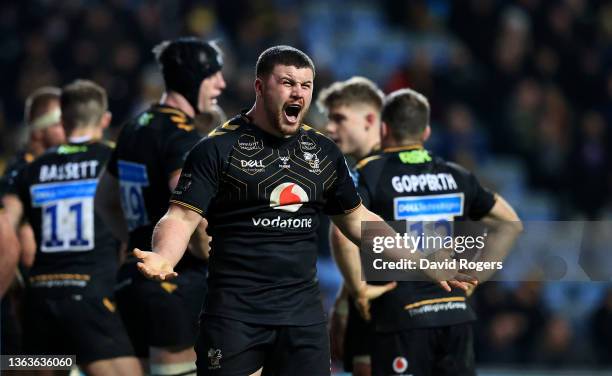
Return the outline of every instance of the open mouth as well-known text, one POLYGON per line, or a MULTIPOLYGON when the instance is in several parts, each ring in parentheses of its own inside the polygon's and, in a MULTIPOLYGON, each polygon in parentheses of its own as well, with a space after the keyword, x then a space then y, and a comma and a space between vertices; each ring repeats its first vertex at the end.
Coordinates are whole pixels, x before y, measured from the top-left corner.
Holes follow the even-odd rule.
POLYGON ((297 104, 291 104, 284 107, 284 113, 289 123, 295 123, 298 121, 298 117, 302 108, 303 107, 297 104))

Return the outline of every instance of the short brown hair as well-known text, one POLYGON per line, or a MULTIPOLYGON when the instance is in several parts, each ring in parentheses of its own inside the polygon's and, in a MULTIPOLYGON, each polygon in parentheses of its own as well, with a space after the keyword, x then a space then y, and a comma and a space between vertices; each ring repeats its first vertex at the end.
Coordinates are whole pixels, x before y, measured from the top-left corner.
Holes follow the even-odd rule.
POLYGON ((382 121, 386 123, 389 128, 392 135, 398 142, 421 134, 429 124, 430 112, 430 106, 427 98, 423 95, 411 89, 400 89, 389 94, 385 99, 382 111, 382 121))
POLYGON ((315 75, 315 67, 313 62, 309 56, 297 48, 285 45, 279 45, 277 46, 271 47, 262 52, 256 63, 255 71, 257 78, 265 78, 273 71, 275 66, 278 65, 293 66, 297 68, 309 68, 313 73, 313 78, 315 75))
POLYGON ((63 123, 66 130, 70 130, 82 127, 90 126, 98 122, 107 110, 108 106, 106 91, 100 86, 92 81, 79 79, 63 87, 60 101, 61 105, 63 123))
POLYGON ((25 102, 24 116, 26 124, 28 124, 47 110, 50 103, 54 101, 60 102, 61 88, 50 86, 45 86, 37 89, 28 96, 25 102))
POLYGON ((373 106, 377 111, 381 110, 383 103, 384 95, 374 82, 364 77, 355 76, 345 81, 337 82, 322 90, 317 99, 317 105, 320 111, 324 112, 329 111, 330 108, 342 105, 363 104, 368 104, 373 106))

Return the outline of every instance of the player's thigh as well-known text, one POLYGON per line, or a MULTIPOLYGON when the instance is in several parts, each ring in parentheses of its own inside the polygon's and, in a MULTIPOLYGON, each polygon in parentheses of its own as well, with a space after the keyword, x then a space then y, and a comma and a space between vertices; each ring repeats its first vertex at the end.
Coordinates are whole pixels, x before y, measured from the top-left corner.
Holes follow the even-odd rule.
POLYGON ((199 316, 206 289, 205 274, 185 272, 180 274, 176 279, 166 282, 151 281, 143 277, 137 271, 129 270, 121 270, 116 295, 119 308, 137 355, 142 358, 149 357, 149 347, 154 347, 158 349, 167 349, 171 352, 180 351, 193 347, 197 338, 199 316))
POLYGON ((372 324, 365 321, 358 313, 352 300, 351 299, 350 305, 344 345, 344 355, 343 364, 346 372, 352 372, 356 375, 369 375, 371 361, 370 357, 373 332, 372 324))
POLYGON ((264 376, 288 375, 295 376, 326 375, 330 375, 330 355, 329 340, 326 323, 304 326, 285 326, 278 329, 279 334, 274 347, 267 355, 263 371, 264 376))
POLYGON ((65 354, 73 354, 74 345, 69 337, 66 336, 66 329, 62 327, 60 319, 57 314, 57 307, 61 299, 46 297, 41 294, 30 293, 26 296, 24 307, 23 332, 23 340, 24 352, 31 355, 38 354, 42 355, 65 354))
POLYGON ((108 375, 123 376, 140 376, 144 374, 143 370, 140 363, 136 357, 120 357, 119 358, 107 359, 95 361, 89 363, 81 364, 80 367, 88 376, 104 376, 108 375))
POLYGON ((439 347, 444 348, 444 352, 438 358, 435 363, 436 365, 434 371, 436 375, 447 376, 476 376, 473 330, 471 323, 466 323, 440 328, 437 339, 439 347))
POLYGON ((430 329, 413 329, 387 333, 377 333, 373 336, 372 357, 372 376, 383 376, 409 374, 415 376, 439 376, 432 372, 435 353, 434 348, 434 339, 430 329))
POLYGON ((84 296, 79 299, 69 300, 59 307, 64 327, 68 329, 66 335, 75 345, 75 352, 78 364, 86 364, 101 360, 106 360, 124 357, 134 357, 134 352, 121 319, 111 298, 107 296, 84 296))
POLYGON ((276 331, 268 327, 250 324, 235 320, 218 317, 203 315, 200 329, 200 334, 195 348, 197 355, 197 367, 199 376, 241 376, 254 374, 263 367, 267 349, 272 348, 276 335, 276 331))

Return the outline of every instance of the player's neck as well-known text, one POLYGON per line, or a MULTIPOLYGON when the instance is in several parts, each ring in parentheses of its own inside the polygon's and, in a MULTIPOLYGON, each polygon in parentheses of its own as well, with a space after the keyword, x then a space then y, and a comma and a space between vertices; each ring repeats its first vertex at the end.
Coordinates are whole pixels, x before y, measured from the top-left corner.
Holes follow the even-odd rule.
POLYGON ((103 135, 102 129, 98 127, 92 126, 93 127, 88 127, 75 129, 71 131, 67 138, 68 141, 74 143, 80 143, 92 140, 97 140, 102 139, 103 135))
POLYGON ((185 97, 178 93, 173 91, 166 91, 162 96, 160 100, 160 104, 161 104, 176 108, 182 111, 186 114, 191 117, 195 117, 195 112, 193 108, 185 98, 185 97))
POLYGON ((252 123, 263 131, 276 137, 280 138, 285 137, 282 133, 275 129, 270 123, 262 106, 258 106, 256 102, 253 106, 245 115, 250 119, 252 123))
POLYGON ((369 138, 367 143, 362 147, 357 150, 351 155, 354 159, 359 160, 363 159, 363 158, 367 157, 377 150, 380 149, 380 139, 378 138, 369 138))
POLYGON ((384 140, 383 145, 382 145, 384 149, 394 148, 411 147, 419 148, 423 148, 423 142, 420 140, 403 140, 402 142, 398 142, 394 140, 390 139, 384 140))

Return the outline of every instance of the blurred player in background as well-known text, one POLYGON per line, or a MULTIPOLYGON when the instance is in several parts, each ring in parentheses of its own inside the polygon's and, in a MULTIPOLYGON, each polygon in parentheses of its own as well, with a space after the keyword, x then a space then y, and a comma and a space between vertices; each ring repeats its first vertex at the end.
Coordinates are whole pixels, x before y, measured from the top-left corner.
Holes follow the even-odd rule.
POLYGON ((93 199, 100 172, 111 154, 111 147, 101 141, 104 129, 109 125, 111 116, 107 109, 107 98, 104 89, 90 81, 78 80, 63 88, 61 96, 61 123, 68 137, 68 143, 51 149, 27 166, 20 170, 4 199, 6 213, 15 229, 23 216, 28 219, 34 230, 37 246, 27 285, 24 327, 24 346, 26 354, 75 354, 80 368, 89 375, 138 375, 142 372, 113 301, 114 277, 118 268, 117 255, 118 243, 94 210, 93 199))
MULTIPOLYGON (((499 222, 510 223, 512 231, 508 233, 489 232, 487 241, 500 246, 510 246, 522 228, 518 216, 504 199, 482 187, 473 174, 456 164, 445 161, 426 150, 423 145, 430 135, 429 116, 430 112, 429 103, 424 96, 410 89, 402 89, 387 95, 382 111, 382 153, 363 160, 357 168, 358 186, 364 205, 382 216, 385 220, 428 221, 448 222, 470 220, 479 220, 492 224, 499 222), (403 183, 411 180, 425 178, 428 183, 424 185, 403 183), (403 200, 412 204, 400 207, 403 200), (446 205, 438 204, 443 199, 446 205)), ((397 288, 372 301, 372 317, 375 333, 372 340, 372 374, 378 376, 411 374, 415 376, 430 375, 475 375, 472 323, 476 316, 468 303, 465 289, 443 290, 431 282, 399 282, 397 288)), ((338 238, 339 251, 335 257, 345 257, 350 251, 354 254, 358 252, 350 242, 338 238)))
MULTIPOLYGON (((165 82, 166 90, 160 102, 124 125, 120 133, 116 148, 101 180, 96 197, 96 207, 116 236, 128 242, 129 248, 150 249, 154 226, 168 209, 169 198, 179 178, 185 157, 189 151, 201 138, 194 125, 193 118, 196 114, 214 109, 216 99, 226 86, 221 70, 223 63, 220 49, 214 44, 194 38, 182 38, 161 43, 154 50, 165 82)), ((149 358, 151 373, 155 375, 190 375, 196 372, 194 347, 198 331, 198 318, 206 291, 206 260, 208 253, 208 240, 205 233, 205 222, 201 222, 200 228, 178 266, 181 276, 172 282, 159 282, 148 280, 137 271, 135 258, 129 257, 120 269, 116 294, 119 308, 139 358, 149 358)))
MULTIPOLYGON (((18 319, 19 302, 21 297, 20 288, 15 282, 19 279, 22 283, 23 275, 32 264, 36 246, 31 226, 24 222, 20 226, 16 237, 6 216, 0 213, 0 230, 7 241, 0 246, 2 250, 2 258, 0 268, 0 297, 13 285, 11 291, 2 300, 2 310, 0 315, 1 325, 2 350, 4 354, 20 354, 21 342, 21 331, 18 319), (21 269, 17 268, 19 259, 21 263, 21 269)), ((27 145, 7 164, 4 174, 0 179, 0 199, 4 196, 20 170, 49 148, 63 143, 65 139, 64 130, 61 124, 61 116, 60 101, 61 89, 56 87, 41 87, 30 94, 26 100, 24 111, 24 121, 28 135, 27 145)), ((4 205, 0 202, 0 208, 4 205)))
MULTIPOLYGON (((319 109, 326 114, 328 119, 326 127, 327 134, 338 146, 344 155, 359 163, 363 159, 369 157, 380 150, 380 112, 382 107, 384 95, 380 89, 371 81, 362 77, 354 77, 346 81, 337 82, 322 91, 319 95, 317 102, 319 109)), ((343 360, 345 372, 351 372, 357 376, 370 376, 370 325, 359 314, 347 290, 343 285, 336 299, 331 317, 330 334, 332 359, 343 360)), ((332 224, 332 252, 337 251, 337 237, 345 236, 332 224)))

